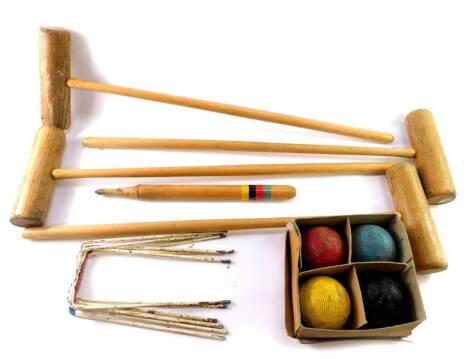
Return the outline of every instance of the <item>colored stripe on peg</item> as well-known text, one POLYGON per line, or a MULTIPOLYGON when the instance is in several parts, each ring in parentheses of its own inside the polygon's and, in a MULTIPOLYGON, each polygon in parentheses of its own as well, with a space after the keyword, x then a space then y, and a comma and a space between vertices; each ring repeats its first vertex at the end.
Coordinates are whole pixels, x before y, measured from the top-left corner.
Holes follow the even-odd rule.
POLYGON ((271 200, 273 196, 271 195, 272 191, 271 185, 241 185, 241 200, 246 201, 256 201, 271 200))

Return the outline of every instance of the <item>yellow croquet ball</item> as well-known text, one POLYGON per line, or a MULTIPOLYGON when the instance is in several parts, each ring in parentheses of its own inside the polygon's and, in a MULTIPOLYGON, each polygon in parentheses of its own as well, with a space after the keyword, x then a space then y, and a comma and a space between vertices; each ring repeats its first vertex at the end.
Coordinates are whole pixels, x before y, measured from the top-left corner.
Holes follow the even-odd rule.
POLYGON ((310 327, 326 329, 341 329, 345 324, 349 317, 351 309, 351 304, 349 294, 342 284, 335 279, 327 276, 317 276, 309 279, 302 284, 300 288, 300 305, 302 320, 305 325, 310 327))

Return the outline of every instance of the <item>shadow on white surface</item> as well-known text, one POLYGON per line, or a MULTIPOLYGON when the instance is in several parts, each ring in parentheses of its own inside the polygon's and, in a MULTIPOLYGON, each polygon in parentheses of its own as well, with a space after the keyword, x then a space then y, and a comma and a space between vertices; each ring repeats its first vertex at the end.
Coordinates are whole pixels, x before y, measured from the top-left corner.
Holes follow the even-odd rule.
MULTIPOLYGON (((85 37, 74 31, 71 34, 71 76, 85 80, 100 82, 105 82, 104 78, 98 70, 93 60, 88 42, 85 37)), ((71 99, 72 103, 72 123, 71 130, 72 134, 79 134, 90 125, 99 113, 102 106, 98 99, 96 92, 90 91, 72 89, 71 99)))
MULTIPOLYGON (((74 168, 79 168, 83 149, 80 136, 81 132, 90 126, 100 113, 102 106, 102 102, 95 92, 89 91, 76 90, 71 89, 71 98, 72 124, 70 130, 67 131, 66 143, 61 163, 61 167, 74 168)), ((93 60, 88 42, 82 35, 74 31, 71 31, 71 76, 92 81, 104 81, 104 77, 99 72, 93 60)), ((55 190, 52 197, 48 218, 54 218, 54 223, 65 223, 69 217, 76 193, 75 186, 71 185, 63 181, 57 181, 55 190)))

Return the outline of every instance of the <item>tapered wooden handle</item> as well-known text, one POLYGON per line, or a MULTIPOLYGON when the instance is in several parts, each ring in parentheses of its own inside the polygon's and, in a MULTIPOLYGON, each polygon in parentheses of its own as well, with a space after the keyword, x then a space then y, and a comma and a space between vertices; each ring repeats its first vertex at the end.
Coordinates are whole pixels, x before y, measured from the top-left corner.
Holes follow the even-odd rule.
POLYGON ((68 81, 68 87, 86 90, 90 90, 107 93, 149 100, 182 106, 215 112, 236 116, 292 126, 332 133, 342 135, 370 140, 383 143, 389 143, 393 141, 393 136, 386 133, 358 128, 316 120, 250 108, 196 99, 129 88, 71 78, 68 81))
POLYGON ((295 197, 296 192, 294 187, 285 185, 139 185, 135 186, 120 188, 100 189, 94 192, 101 195, 136 199, 140 200, 224 200, 255 201, 286 200, 295 197))
POLYGON ((348 155, 381 156, 390 156, 411 158, 415 156, 415 152, 413 148, 392 148, 376 147, 344 146, 309 144, 276 143, 266 142, 232 141, 215 140, 171 139, 131 138, 94 137, 85 137, 82 141, 83 145, 88 148, 111 149, 147 149, 195 150, 212 151, 232 151, 286 153, 319 154, 348 155))
POLYGON ((299 174, 322 175, 331 175, 340 174, 344 175, 353 174, 382 174, 395 163, 391 162, 358 162, 356 163, 323 163, 301 164, 266 164, 244 165, 203 166, 181 167, 161 167, 139 168, 94 169, 56 169, 52 172, 54 179, 91 178, 120 177, 180 177, 203 176, 241 176, 264 175, 294 175, 299 174))
POLYGON ((44 239, 86 239, 101 238, 120 237, 140 235, 172 233, 201 232, 207 232, 258 229, 269 228, 284 228, 292 218, 288 217, 278 217, 276 218, 252 218, 197 220, 153 222, 133 223, 126 223, 91 225, 62 226, 29 228, 24 230, 22 234, 24 238, 37 240, 44 239))
POLYGON ((70 127, 71 121, 71 110, 70 89, 67 85, 67 81, 70 77, 70 33, 64 29, 56 28, 41 28, 39 34, 39 56, 40 70, 41 92, 41 114, 42 124, 46 126, 54 126, 60 129, 66 129, 70 127))
POLYGON ((424 192, 415 166, 410 164, 403 163, 394 166, 387 170, 386 175, 395 206, 398 212, 402 214, 403 219, 409 238, 417 271, 423 273, 430 273, 445 270, 447 267, 447 261, 432 217, 430 211, 427 199, 424 192))

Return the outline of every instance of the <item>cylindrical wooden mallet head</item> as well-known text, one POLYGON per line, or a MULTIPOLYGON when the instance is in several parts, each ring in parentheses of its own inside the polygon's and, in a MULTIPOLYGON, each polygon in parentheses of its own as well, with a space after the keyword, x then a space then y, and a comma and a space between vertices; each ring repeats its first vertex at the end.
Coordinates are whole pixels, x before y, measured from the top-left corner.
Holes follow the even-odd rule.
POLYGON ((41 28, 39 34, 39 56, 40 72, 41 94, 41 117, 43 125, 52 126, 65 130, 70 127, 71 121, 71 110, 70 89, 67 85, 67 81, 70 77, 70 33, 64 29, 56 28, 41 28))
POLYGON ((417 272, 424 273, 436 272, 447 269, 447 263, 434 222, 431 215, 427 199, 424 192, 415 166, 407 163, 403 163, 395 165, 386 171, 386 175, 395 206, 397 211, 401 213, 406 230, 408 234, 417 272))
POLYGON ((407 129, 411 144, 416 153, 416 164, 427 199, 430 204, 442 204, 454 200, 456 196, 456 192, 449 168, 434 120, 431 112, 424 109, 420 109, 414 111, 407 115, 406 120, 407 129))
POLYGON ((39 129, 36 135, 26 170, 20 186, 10 220, 12 224, 22 227, 40 226, 44 224, 51 198, 54 185, 54 180, 52 177, 52 170, 58 166, 63 151, 65 140, 65 136, 64 131, 52 126, 44 126, 39 129))
POLYGON ((52 170, 58 167, 65 143, 65 135, 64 130, 70 126, 71 113, 70 96, 70 90, 65 83, 70 76, 70 34, 66 30, 55 28, 41 28, 39 35, 40 72, 41 88, 41 114, 42 126, 37 133, 30 156, 26 171, 19 189, 10 221, 15 225, 23 227, 40 226, 44 224, 51 198, 54 182, 52 175, 52 170))

